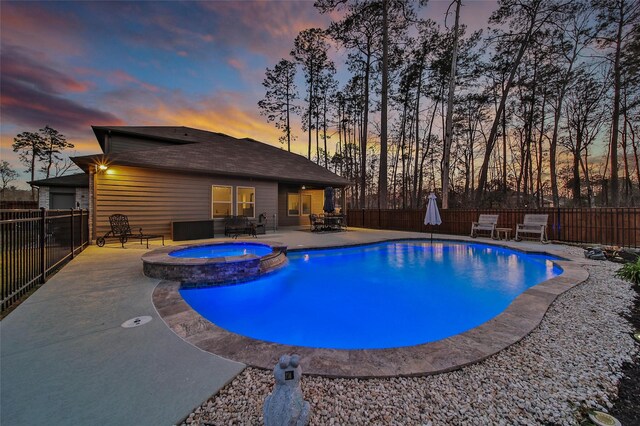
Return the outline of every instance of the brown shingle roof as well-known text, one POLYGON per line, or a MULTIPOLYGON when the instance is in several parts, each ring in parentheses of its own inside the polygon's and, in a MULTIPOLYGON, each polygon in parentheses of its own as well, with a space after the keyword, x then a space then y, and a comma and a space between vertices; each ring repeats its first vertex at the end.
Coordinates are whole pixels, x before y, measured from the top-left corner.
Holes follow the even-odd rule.
POLYGON ((89 176, 85 173, 78 173, 80 174, 75 174, 56 177, 45 179, 31 181, 27 182, 31 185, 41 187, 89 187, 89 176))
MULTIPOLYGON (((177 145, 160 146, 152 149, 118 153, 108 155, 108 161, 113 164, 125 165, 221 175, 259 178, 287 182, 327 185, 343 187, 351 184, 348 180, 337 175, 299 155, 285 151, 276 147, 250 139, 238 139, 227 135, 184 127, 94 127, 95 133, 106 131, 119 132, 131 135, 138 135, 147 139, 156 137, 165 140, 174 140, 183 144, 177 145)), ((74 162, 84 169, 105 157, 104 154, 72 158, 74 162)))

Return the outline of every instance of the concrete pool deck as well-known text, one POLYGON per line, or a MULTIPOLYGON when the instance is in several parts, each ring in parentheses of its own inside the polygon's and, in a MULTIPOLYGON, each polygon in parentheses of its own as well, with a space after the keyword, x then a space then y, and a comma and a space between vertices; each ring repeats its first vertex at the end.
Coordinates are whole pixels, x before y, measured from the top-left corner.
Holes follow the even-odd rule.
MULTIPOLYGON (((124 250, 114 243, 102 248, 91 246, 66 266, 13 312, 0 322, 0 385, 2 389, 0 404, 3 424, 127 424, 146 425, 173 424, 181 419, 243 370, 244 365, 207 353, 187 343, 171 331, 159 317, 152 303, 152 293, 160 281, 143 277, 140 256, 148 250, 130 242, 124 250), (126 329, 119 327, 122 322, 142 314, 153 317, 152 322, 136 328, 126 329)), ((308 231, 288 230, 269 232, 257 239, 281 241, 292 249, 358 244, 396 238, 426 238, 425 234, 395 231, 353 230, 334 234, 312 234, 308 231)), ((552 244, 544 245, 534 242, 509 242, 500 244, 520 249, 542 251, 561 256, 566 256, 563 246, 552 244)), ((465 238, 433 234, 435 238, 469 240, 465 238)), ((152 241, 151 249, 159 248, 159 242, 152 241)), ((473 241, 492 243, 489 239, 481 238, 473 241)), ((583 258, 575 263, 591 263, 583 258)))

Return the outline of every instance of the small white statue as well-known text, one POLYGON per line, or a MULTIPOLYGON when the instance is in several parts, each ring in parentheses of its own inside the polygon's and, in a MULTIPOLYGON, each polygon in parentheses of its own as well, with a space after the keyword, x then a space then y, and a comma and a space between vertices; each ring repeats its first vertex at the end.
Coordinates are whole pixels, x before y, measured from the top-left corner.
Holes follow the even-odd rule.
POLYGON ((300 384, 302 371, 299 365, 300 357, 297 355, 283 355, 274 368, 275 386, 272 393, 266 397, 263 409, 265 426, 303 426, 308 424, 310 413, 310 404, 304 401, 300 384))

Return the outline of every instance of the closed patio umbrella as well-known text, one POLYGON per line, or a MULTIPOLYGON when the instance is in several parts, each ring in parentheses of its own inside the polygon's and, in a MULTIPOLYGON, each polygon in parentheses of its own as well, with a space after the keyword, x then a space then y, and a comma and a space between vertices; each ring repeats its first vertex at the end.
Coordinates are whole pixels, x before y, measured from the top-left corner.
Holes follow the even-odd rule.
POLYGON ((334 188, 330 187, 326 187, 324 191, 324 200, 323 211, 327 213, 333 213, 335 210, 335 193, 334 188))
MULTIPOLYGON (((436 201, 437 197, 433 192, 428 197, 429 201, 428 202, 427 209, 424 221, 424 225, 440 225, 442 222, 437 205, 436 201)), ((433 235, 431 231, 431 243, 433 240, 433 235)))

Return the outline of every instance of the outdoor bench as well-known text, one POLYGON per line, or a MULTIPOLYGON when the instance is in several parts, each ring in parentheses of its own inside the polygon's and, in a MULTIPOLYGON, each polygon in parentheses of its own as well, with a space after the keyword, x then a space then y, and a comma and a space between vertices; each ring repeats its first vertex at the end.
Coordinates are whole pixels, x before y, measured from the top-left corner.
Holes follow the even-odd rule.
POLYGON ((494 233, 496 229, 497 224, 499 215, 495 214, 480 214, 477 222, 472 222, 472 224, 470 236, 474 239, 477 235, 477 231, 490 231, 491 235, 491 238, 494 238, 494 233))
POLYGON ((544 243, 548 242, 547 235, 547 230, 548 214, 527 214, 524 218, 524 223, 520 224, 517 224, 515 238, 519 242, 521 239, 520 234, 536 234, 540 236, 540 242, 544 243))

